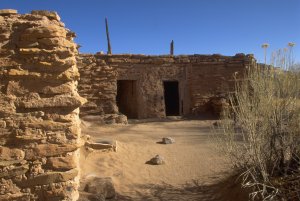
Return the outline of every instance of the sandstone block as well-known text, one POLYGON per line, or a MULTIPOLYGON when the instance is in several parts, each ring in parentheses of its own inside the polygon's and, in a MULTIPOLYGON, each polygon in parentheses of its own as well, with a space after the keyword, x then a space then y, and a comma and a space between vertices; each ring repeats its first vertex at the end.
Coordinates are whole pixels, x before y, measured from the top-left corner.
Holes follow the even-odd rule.
POLYGON ((93 142, 95 141, 87 141, 85 144, 85 146, 96 150, 105 150, 110 151, 108 150, 116 151, 117 149, 117 142, 112 140, 96 140, 98 141, 93 142))
POLYGON ((157 155, 151 159, 150 160, 146 162, 146 164, 155 165, 161 165, 165 164, 165 161, 163 157, 159 155, 157 155))
POLYGON ((72 170, 64 172, 49 172, 42 174, 36 176, 31 179, 25 180, 22 181, 17 183, 19 186, 24 187, 36 186, 40 185, 44 185, 61 182, 65 182, 74 179, 78 174, 78 170, 76 169, 72 169, 72 170))
POLYGON ((25 157, 24 151, 23 151, 20 149, 15 148, 13 149, 6 147, 0 146, 0 161, 5 160, 20 160, 24 159, 24 155, 25 157))
POLYGON ((79 96, 56 96, 52 98, 45 98, 28 101, 23 101, 18 103, 17 106, 18 107, 29 109, 47 108, 56 107, 67 107, 65 108, 73 107, 77 108, 84 104, 86 101, 87 100, 79 96))
POLYGON ((91 193, 95 195, 103 195, 104 198, 109 199, 114 198, 116 193, 115 190, 114 186, 110 177, 102 178, 95 178, 97 177, 90 179, 89 180, 86 184, 85 188, 84 189, 85 192, 91 193))
POLYGON ((1 10, 0 11, 0 15, 6 15, 17 14, 17 10, 11 9, 3 9, 1 10))
POLYGON ((163 138, 162 139, 162 143, 165 144, 171 144, 175 143, 175 140, 173 138, 169 137, 165 137, 163 138))
POLYGON ((20 48, 19 51, 21 54, 39 54, 43 51, 41 49, 37 48, 20 48))
POLYGON ((53 66, 56 66, 62 68, 69 68, 75 65, 76 65, 76 59, 71 57, 64 59, 58 59, 57 57, 56 61, 53 61, 53 66))
POLYGON ((36 15, 40 15, 48 17, 49 19, 53 19, 57 21, 60 21, 60 17, 59 16, 56 12, 52 11, 42 10, 35 10, 31 12, 31 14, 36 15))
POLYGON ((66 37, 66 30, 58 26, 48 24, 50 25, 44 26, 40 26, 26 29, 20 37, 21 40, 27 40, 40 38, 44 38, 61 37, 66 37))
POLYGON ((25 150, 25 159, 28 160, 33 160, 38 158, 54 156, 58 156, 69 152, 72 152, 78 149, 79 148, 78 145, 74 144, 56 145, 58 144, 40 144, 34 147, 35 148, 25 150))
POLYGON ((79 72, 77 71, 65 71, 64 73, 60 74, 56 77, 56 79, 66 81, 70 81, 79 80, 80 76, 79 72))
POLYGON ((75 190, 77 187, 77 185, 73 182, 67 181, 69 182, 58 183, 50 184, 45 188, 43 188, 42 193, 49 201, 59 201, 63 200, 66 201, 77 200, 78 194, 75 190))
POLYGON ((16 108, 15 109, 14 100, 15 98, 14 97, 1 94, 0 95, 0 116, 7 116, 14 113, 16 108))
POLYGON ((6 122, 1 120, 0 121, 0 128, 5 128, 6 126, 6 122))
MULTIPOLYGON (((49 54, 56 54, 63 58, 70 57, 68 56, 73 56, 74 53, 70 50, 66 48, 60 47, 62 48, 55 48, 55 50, 40 49, 40 48, 33 47, 31 48, 20 48, 19 51, 21 54, 26 55, 32 55, 49 54)), ((44 63, 47 64, 46 62, 44 63)), ((46 66, 48 65, 44 65, 46 66)))
POLYGON ((76 168, 76 164, 74 156, 67 156, 65 157, 50 157, 47 161, 47 166, 52 169, 54 170, 58 170, 60 171, 64 170, 68 170, 76 168))
MULTIPOLYGON (((10 36, 10 34, 8 33, 2 33, 4 34, 0 34, 0 41, 8 40, 10 36)), ((3 16, 0 16, 0 23, 1 21, 1 17, 3 16)))
POLYGON ((41 78, 41 74, 40 73, 30 72, 27 70, 26 70, 10 69, 8 73, 9 76, 14 77, 18 77, 25 76, 30 79, 31 78, 41 78))
POLYGON ((72 125, 70 124, 69 124, 61 122, 56 122, 49 120, 43 120, 45 121, 39 120, 32 120, 25 122, 24 119, 21 123, 20 128, 28 128, 41 129, 47 131, 52 131, 54 132, 59 131, 63 131, 67 129, 72 125))
POLYGON ((57 37, 53 38, 44 38, 38 39, 38 42, 41 44, 48 46, 56 46, 67 47, 69 48, 74 47, 75 49, 76 45, 74 43, 61 37, 57 37))
MULTIPOLYGON (((0 195, 4 195, 11 194, 20 193, 20 189, 11 181, 13 180, 6 180, 2 178, 1 180, 0 178, 0 195)), ((6 199, 1 199, 1 198, 0 196, 0 200, 4 200, 6 199)))
POLYGON ((0 200, 7 201, 27 201, 31 199, 30 197, 32 197, 27 193, 13 193, 15 194, 7 193, 9 194, 1 195, 0 196, 0 200))
POLYGON ((26 160, 12 160, 6 161, 2 160, 4 161, 0 161, 0 167, 4 167, 18 164, 25 164, 26 162, 26 160))
POLYGON ((5 171, 0 172, 0 178, 11 178, 25 174, 29 169, 29 165, 27 164, 24 165, 11 167, 5 171))
POLYGON ((75 87, 73 82, 69 82, 56 86, 45 86, 40 92, 44 94, 64 94, 69 93, 73 91, 75 91, 75 87))

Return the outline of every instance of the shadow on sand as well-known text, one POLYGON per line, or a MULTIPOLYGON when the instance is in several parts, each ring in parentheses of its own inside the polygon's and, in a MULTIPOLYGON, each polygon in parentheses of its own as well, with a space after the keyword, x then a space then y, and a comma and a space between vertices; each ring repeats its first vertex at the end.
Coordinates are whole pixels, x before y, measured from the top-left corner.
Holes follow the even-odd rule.
POLYGON ((158 185, 150 184, 139 186, 137 187, 144 189, 149 192, 151 192, 146 195, 137 193, 137 196, 134 197, 126 196, 118 194, 114 200, 131 201, 141 200, 146 201, 245 201, 249 200, 248 197, 248 192, 242 188, 236 176, 231 176, 217 183, 210 185, 203 185, 199 183, 199 181, 195 180, 180 187, 176 187, 168 184, 162 184, 158 185))

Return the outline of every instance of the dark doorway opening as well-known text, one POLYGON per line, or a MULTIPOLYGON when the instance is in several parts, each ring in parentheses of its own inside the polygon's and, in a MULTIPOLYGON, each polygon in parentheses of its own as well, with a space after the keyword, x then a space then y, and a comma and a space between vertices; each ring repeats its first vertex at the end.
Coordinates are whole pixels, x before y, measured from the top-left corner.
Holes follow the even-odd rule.
POLYGON ((117 95, 116 99, 118 108, 119 108, 119 112, 120 112, 128 117, 126 118, 133 119, 138 118, 137 98, 137 91, 136 80, 118 80, 117 83, 117 95))
POLYGON ((165 106, 166 116, 178 116, 180 115, 179 110, 179 96, 178 81, 164 81, 164 92, 165 106))

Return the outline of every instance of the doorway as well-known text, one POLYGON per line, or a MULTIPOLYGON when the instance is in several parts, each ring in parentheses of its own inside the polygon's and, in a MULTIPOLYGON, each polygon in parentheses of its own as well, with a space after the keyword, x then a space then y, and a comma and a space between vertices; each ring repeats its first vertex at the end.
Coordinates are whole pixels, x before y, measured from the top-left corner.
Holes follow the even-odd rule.
POLYGON ((179 103, 179 85, 178 81, 164 81, 164 92, 165 106, 166 116, 178 116, 180 115, 179 108, 180 108, 179 103))
POLYGON ((138 118, 137 96, 137 89, 136 80, 118 80, 117 83, 117 95, 116 99, 118 108, 119 108, 119 112, 120 112, 125 115, 130 119, 134 119, 138 118))

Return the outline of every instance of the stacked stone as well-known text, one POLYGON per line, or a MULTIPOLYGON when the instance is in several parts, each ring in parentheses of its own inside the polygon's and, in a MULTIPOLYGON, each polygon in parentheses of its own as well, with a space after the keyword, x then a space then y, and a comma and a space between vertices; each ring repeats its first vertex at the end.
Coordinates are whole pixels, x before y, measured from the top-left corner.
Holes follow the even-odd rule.
POLYGON ((227 95, 229 91, 233 91, 235 86, 235 81, 234 76, 243 77, 244 74, 247 67, 253 66, 254 59, 252 55, 237 54, 231 57, 218 55, 213 55, 209 57, 199 56, 195 63, 194 63, 188 68, 187 73, 187 78, 191 96, 191 114, 198 115, 211 113, 219 116, 224 107, 228 107, 228 101, 227 95))
POLYGON ((92 55, 84 55, 82 54, 77 57, 82 78, 79 84, 79 91, 82 96, 87 98, 89 102, 82 107, 83 115, 91 114, 105 116, 112 112, 116 112, 116 99, 115 97, 117 92, 116 85, 116 80, 136 80, 137 90, 137 102, 138 118, 158 118, 165 117, 165 110, 163 81, 170 80, 177 80, 179 83, 180 98, 182 115, 196 115, 208 113, 220 114, 223 108, 229 106, 225 95, 234 88, 234 74, 243 75, 246 68, 254 65, 255 61, 252 55, 237 54, 234 56, 225 56, 217 54, 209 55, 177 55, 179 56, 163 55, 158 56, 125 54, 115 55, 106 55, 102 54, 92 55), (105 109, 105 105, 110 105, 109 110, 105 109))
MULTIPOLYGON (((182 66, 175 64, 173 56, 158 56, 136 55, 127 54, 121 55, 106 55, 102 54, 92 55, 86 55, 80 54, 78 58, 82 61, 86 57, 95 57, 99 63, 102 62, 109 66, 116 75, 113 80, 105 79, 101 80, 103 86, 108 85, 116 86, 116 80, 136 80, 138 99, 138 118, 156 118, 165 117, 163 94, 163 89, 162 80, 182 80, 184 76, 182 66), (105 82, 111 82, 106 84, 105 82)), ((83 97, 87 97, 88 101, 92 100, 92 97, 98 96, 99 90, 103 95, 108 91, 100 90, 98 86, 93 88, 93 92, 83 93, 82 90, 82 82, 85 76, 87 77, 87 83, 96 75, 91 73, 94 71, 88 71, 89 67, 85 67, 83 68, 79 67, 81 74, 81 80, 79 83, 79 92, 83 97)), ((109 88, 109 93, 113 95, 110 101, 112 104, 116 104, 117 87, 109 88)), ((100 66, 94 61, 90 60, 89 66, 100 66)), ((91 108, 85 108, 89 111, 92 112, 91 108)), ((125 119, 120 117, 124 117, 119 115, 118 119, 125 119)), ((92 84, 88 84, 87 88, 92 84)), ((99 102, 105 101, 103 99, 99 102)), ((96 77, 99 77, 98 73, 96 77)), ((89 103, 85 104, 89 106, 89 103)), ((106 114, 104 110, 104 115, 106 114)))
POLYGON ((117 86, 117 75, 116 71, 112 67, 107 65, 105 61, 97 58, 97 55, 83 55, 83 54, 77 57, 78 65, 81 77, 78 88, 81 96, 87 98, 88 102, 81 107, 80 115, 83 119, 92 120, 92 119, 98 121, 98 123, 127 123, 127 118, 123 115, 118 114, 118 108, 116 104, 117 86))
POLYGON ((0 200, 78 200, 78 166, 80 135, 79 107, 86 101, 77 94, 77 82, 79 75, 76 64, 77 46, 73 41, 74 33, 65 28, 56 12, 44 11, 33 11, 29 14, 21 15, 14 10, 0 10, 0 145, 0 200))

